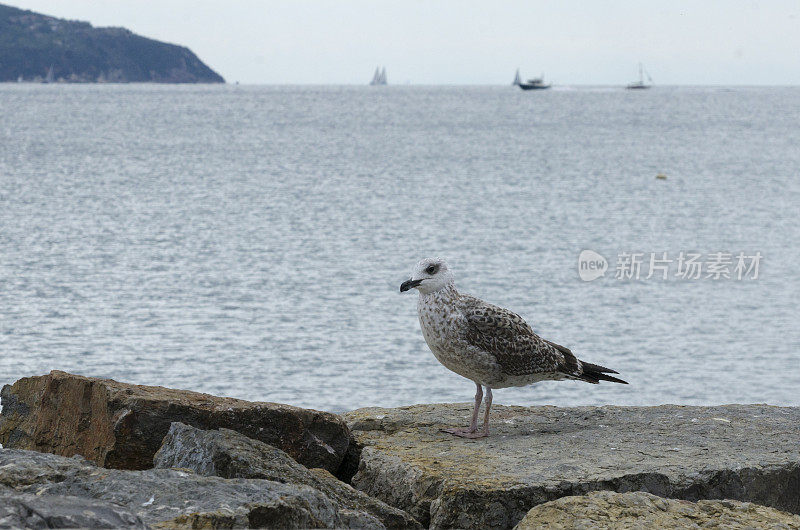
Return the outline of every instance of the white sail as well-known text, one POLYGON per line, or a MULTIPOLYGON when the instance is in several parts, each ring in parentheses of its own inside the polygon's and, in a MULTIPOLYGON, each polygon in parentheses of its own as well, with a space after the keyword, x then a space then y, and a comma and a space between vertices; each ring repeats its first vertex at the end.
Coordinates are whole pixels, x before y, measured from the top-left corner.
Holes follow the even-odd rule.
POLYGON ((638 63, 639 71, 639 75, 638 80, 630 83, 625 88, 632 89, 645 89, 649 88, 653 85, 653 81, 650 75, 644 68, 642 62, 638 63), (645 83, 645 73, 649 81, 649 84, 645 83))
POLYGON ((513 82, 512 81, 512 86, 519 86, 521 83, 521 81, 519 69, 517 69, 516 72, 513 82))
POLYGON ((374 86, 379 85, 386 85, 387 83, 386 68, 378 66, 376 69, 372 79, 370 85, 374 86))
POLYGON ((379 84, 380 80, 380 67, 376 67, 372 80, 370 81, 370 85, 375 85, 379 84))

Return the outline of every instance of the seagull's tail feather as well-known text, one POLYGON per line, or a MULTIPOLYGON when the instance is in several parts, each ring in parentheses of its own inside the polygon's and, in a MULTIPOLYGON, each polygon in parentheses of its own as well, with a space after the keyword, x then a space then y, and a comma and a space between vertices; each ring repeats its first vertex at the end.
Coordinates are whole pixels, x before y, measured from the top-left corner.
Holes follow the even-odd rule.
POLYGON ((580 377, 581 380, 591 383, 596 384, 600 381, 606 381, 624 384, 629 384, 625 381, 607 374, 619 374, 616 371, 602 366, 582 361, 580 362, 583 369, 583 373, 580 377))

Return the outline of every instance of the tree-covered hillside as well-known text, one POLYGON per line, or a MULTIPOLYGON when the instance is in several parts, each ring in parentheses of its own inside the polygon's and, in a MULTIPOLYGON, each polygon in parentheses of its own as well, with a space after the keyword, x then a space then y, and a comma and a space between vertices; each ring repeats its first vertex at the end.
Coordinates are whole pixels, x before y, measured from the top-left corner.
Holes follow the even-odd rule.
POLYGON ((63 20, 0 4, 0 81, 41 81, 46 79, 52 66, 52 81, 81 82, 151 82, 174 83, 209 83, 224 82, 223 78, 207 66, 187 48, 138 36, 123 28, 96 28, 86 22, 63 20))

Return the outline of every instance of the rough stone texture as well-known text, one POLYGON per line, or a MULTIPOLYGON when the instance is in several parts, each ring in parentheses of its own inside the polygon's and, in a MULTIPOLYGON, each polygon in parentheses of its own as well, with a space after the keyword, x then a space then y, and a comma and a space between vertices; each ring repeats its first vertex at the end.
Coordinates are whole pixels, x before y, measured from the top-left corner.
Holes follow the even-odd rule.
POLYGON ((784 408, 762 405, 736 405, 713 407, 660 406, 656 407, 492 407, 493 431, 488 439, 467 440, 439 432, 440 428, 466 425, 472 404, 440 404, 388 409, 368 408, 347 413, 345 417, 361 450, 359 469, 352 482, 355 487, 406 511, 433 528, 454 527, 511 528, 534 506, 564 496, 583 494, 593 490, 646 491, 660 496, 690 500, 726 498, 752 502, 800 514, 800 408, 784 408))
POLYGON ((312 488, 301 484, 285 484, 274 481, 253 479, 229 479, 198 475, 189 471, 158 469, 131 471, 101 468, 82 458, 69 458, 38 452, 0 448, 0 487, 12 488, 18 493, 28 493, 43 496, 76 497, 120 505, 149 525, 177 526, 182 523, 224 527, 277 527, 282 528, 337 527, 380 528, 380 523, 372 516, 338 508, 327 496, 312 488))
POLYGON ((123 469, 146 469, 152 467, 153 456, 172 422, 178 421, 205 429, 228 428, 282 449, 304 466, 325 468, 335 475, 349 446, 350 434, 344 422, 334 414, 273 403, 246 401, 187 391, 122 383, 106 379, 90 378, 54 371, 47 375, 20 379, 12 385, 4 386, 1 393, 3 409, 0 415, 0 444, 7 448, 27 449, 67 456, 79 454, 104 467, 123 469))
POLYGON ((163 529, 218 529, 255 528, 256 526, 250 524, 248 516, 249 512, 242 510, 235 512, 231 510, 225 510, 216 512, 196 513, 184 515, 172 519, 152 524, 150 528, 163 529))
POLYGON ((144 522, 124 507, 108 502, 72 497, 62 497, 19 493, 3 488, 0 492, 0 528, 146 528, 144 522))
POLYGON ((264 479, 291 484, 302 484, 321 492, 337 506, 340 513, 350 513, 362 519, 376 518, 375 527, 406 528, 422 527, 410 515, 369 496, 340 481, 323 469, 308 470, 279 449, 227 429, 213 430, 202 430, 179 423, 173 423, 161 447, 154 457, 155 468, 176 468, 189 469, 199 474, 232 478, 264 479))
POLYGON ((606 528, 647 530, 661 528, 781 529, 800 529, 800 516, 753 504, 727 500, 702 500, 695 503, 689 501, 667 499, 643 492, 618 493, 607 491, 598 491, 582 496, 569 496, 533 507, 514 530, 532 530, 545 527, 549 529, 606 528))

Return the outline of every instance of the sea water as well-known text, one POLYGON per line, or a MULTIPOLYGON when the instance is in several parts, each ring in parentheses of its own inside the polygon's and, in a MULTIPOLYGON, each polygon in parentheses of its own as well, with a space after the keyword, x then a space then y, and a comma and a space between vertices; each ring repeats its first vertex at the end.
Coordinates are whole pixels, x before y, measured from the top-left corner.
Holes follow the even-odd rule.
POLYGON ((433 255, 448 259, 460 289, 520 313, 541 336, 569 347, 578 357, 616 369, 631 385, 553 382, 495 392, 495 403, 527 405, 768 403, 800 406, 800 228, 800 88, 657 87, 647 91, 626 91, 616 87, 557 87, 548 91, 523 92, 513 87, 314 87, 13 84, 0 86, 0 384, 58 369, 87 375, 337 411, 360 407, 471 400, 475 385, 438 365, 423 340, 416 315, 416 294, 397 292, 418 259, 433 255), (589 282, 580 278, 578 256, 586 249, 596 254, 604 274, 589 282), (679 260, 696 253, 701 277, 681 275, 679 260), (728 277, 713 274, 715 255, 729 256, 728 277), (737 271, 737 255, 747 263, 737 271))

